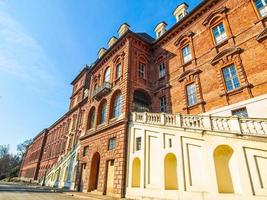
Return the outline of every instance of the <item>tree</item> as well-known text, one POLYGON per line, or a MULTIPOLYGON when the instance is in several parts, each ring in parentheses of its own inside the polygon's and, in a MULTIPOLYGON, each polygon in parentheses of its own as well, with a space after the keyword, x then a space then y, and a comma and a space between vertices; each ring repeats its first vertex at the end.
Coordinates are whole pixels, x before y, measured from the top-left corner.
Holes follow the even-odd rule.
POLYGON ((22 143, 18 145, 17 146, 17 152, 19 153, 17 153, 20 158, 22 159, 23 156, 26 150, 27 146, 31 144, 32 143, 32 139, 27 139, 29 140, 26 140, 22 143))
POLYGON ((0 160, 2 158, 9 153, 9 145, 0 145, 0 160))

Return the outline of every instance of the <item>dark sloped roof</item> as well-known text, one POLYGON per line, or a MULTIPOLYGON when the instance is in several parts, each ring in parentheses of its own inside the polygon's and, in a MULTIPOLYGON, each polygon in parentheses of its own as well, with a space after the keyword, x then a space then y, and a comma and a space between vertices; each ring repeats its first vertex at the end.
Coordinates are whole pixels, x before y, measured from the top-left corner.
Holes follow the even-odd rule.
POLYGON ((148 42, 150 43, 156 40, 151 36, 148 34, 144 32, 141 33, 135 33, 138 35, 148 42))

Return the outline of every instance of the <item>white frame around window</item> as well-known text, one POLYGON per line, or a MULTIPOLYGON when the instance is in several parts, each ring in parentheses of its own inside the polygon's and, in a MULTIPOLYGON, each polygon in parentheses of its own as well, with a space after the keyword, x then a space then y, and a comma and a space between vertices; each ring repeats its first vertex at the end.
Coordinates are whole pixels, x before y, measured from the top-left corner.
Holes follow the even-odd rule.
POLYGON ((183 62, 185 63, 189 62, 192 58, 191 49, 190 50, 190 45, 189 44, 187 45, 186 46, 182 48, 182 52, 183 62))
POLYGON ((225 83, 226 89, 227 91, 231 91, 240 87, 240 83, 237 75, 236 69, 234 64, 228 66, 223 68, 222 70, 223 76, 225 83))
POLYGON ((263 17, 267 16, 267 0, 256 0, 256 1, 254 0, 254 2, 255 6, 258 11, 260 16, 263 17), (261 4, 261 7, 259 7, 259 4, 261 4))
POLYGON ((162 96, 161 98, 160 96, 160 112, 166 112, 167 110, 167 101, 166 96, 162 96))
POLYGON ((195 83, 191 83, 193 84, 190 84, 186 86, 187 96, 188 105, 191 106, 195 105, 196 103, 197 105, 197 98, 196 87, 195 83))
POLYGON ((227 39, 227 35, 224 24, 222 21, 221 23, 220 23, 212 28, 212 32, 214 39, 216 43, 217 44, 221 43, 227 39), (218 33, 218 35, 215 34, 218 33))
POLYGON ((140 62, 138 70, 138 75, 139 77, 144 79, 145 77, 145 66, 142 62, 141 64, 140 62))
POLYGON ((166 69, 164 61, 163 63, 160 63, 159 66, 159 78, 161 78, 165 76, 166 74, 166 69))
POLYGON ((123 95, 119 94, 115 97, 114 102, 113 113, 113 117, 117 118, 118 117, 121 115, 122 109, 122 96, 123 95))

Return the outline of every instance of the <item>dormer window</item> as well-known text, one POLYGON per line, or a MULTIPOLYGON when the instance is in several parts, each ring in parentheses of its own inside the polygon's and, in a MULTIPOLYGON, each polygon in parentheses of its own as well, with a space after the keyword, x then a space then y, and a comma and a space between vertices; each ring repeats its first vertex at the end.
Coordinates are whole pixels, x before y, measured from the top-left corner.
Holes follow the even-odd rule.
POLYGON ((166 29, 167 23, 165 22, 160 22, 155 28, 154 30, 156 34, 157 39, 158 38, 162 36, 167 30, 166 29))
POLYGON ((213 36, 216 43, 217 44, 221 43, 227 39, 227 35, 224 27, 224 25, 222 22, 216 26, 212 28, 213 36))
POLYGON ((263 17, 267 16, 267 0, 254 0, 255 5, 260 16, 263 17))
POLYGON ((192 58, 192 56, 189 44, 184 47, 182 49, 183 62, 185 63, 189 62, 192 58))

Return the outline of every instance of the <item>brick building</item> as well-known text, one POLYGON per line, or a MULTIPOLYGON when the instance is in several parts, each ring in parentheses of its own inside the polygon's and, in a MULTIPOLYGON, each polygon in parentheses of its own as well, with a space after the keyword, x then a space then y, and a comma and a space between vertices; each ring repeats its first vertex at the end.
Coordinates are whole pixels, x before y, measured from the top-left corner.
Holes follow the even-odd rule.
MULTIPOLYGON (((118 29, 118 38, 113 36, 108 42, 108 49, 101 48, 98 53, 98 58, 91 67, 86 67, 73 81, 73 93, 71 97, 70 111, 49 128, 43 154, 40 162, 39 179, 50 172, 51 181, 63 178, 65 173, 59 172, 67 166, 59 167, 57 178, 55 179, 49 169, 75 147, 75 143, 79 145, 79 151, 77 167, 79 174, 73 180, 81 191, 96 191, 102 194, 121 196, 125 196, 128 124, 131 112, 156 112, 190 114, 208 114, 222 116, 237 115, 241 117, 267 117, 267 63, 266 59, 267 55, 267 6, 265 0, 205 0, 188 13, 188 7, 185 3, 178 5, 173 14, 177 21, 168 31, 166 22, 160 22, 155 28, 156 39, 145 33, 136 33, 130 30, 130 26, 125 23, 118 29)), ((71 172, 77 174, 77 169, 71 172)), ((24 163, 23 168, 28 165, 24 163)))

